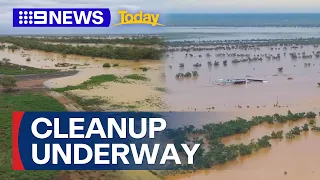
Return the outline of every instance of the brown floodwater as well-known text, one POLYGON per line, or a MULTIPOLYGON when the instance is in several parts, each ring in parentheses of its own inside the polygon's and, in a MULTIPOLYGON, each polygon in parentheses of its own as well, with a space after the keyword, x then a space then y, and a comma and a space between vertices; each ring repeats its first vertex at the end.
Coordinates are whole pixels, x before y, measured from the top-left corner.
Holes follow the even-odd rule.
POLYGON ((81 83, 89 79, 90 77, 98 75, 105 74, 125 75, 135 73, 141 74, 143 70, 137 69, 141 67, 146 67, 150 68, 150 71, 143 73, 148 77, 152 79, 159 78, 154 76, 155 72, 159 74, 161 67, 162 62, 151 60, 143 60, 136 62, 129 60, 118 60, 103 58, 95 58, 83 56, 73 55, 68 55, 64 57, 61 54, 34 50, 15 50, 13 53, 12 50, 5 49, 0 51, 0 58, 9 58, 11 63, 33 67, 47 69, 58 69, 67 70, 74 66, 64 67, 56 67, 55 65, 58 63, 67 63, 77 65, 77 70, 79 70, 79 73, 73 76, 66 77, 62 78, 58 78, 50 80, 44 83, 47 86, 51 88, 64 87, 68 85, 76 85, 81 83), (102 66, 104 63, 119 64, 119 67, 103 68, 102 66), (27 57, 31 59, 31 61, 26 61, 27 57))
MULTIPOLYGON (((242 180, 251 179, 268 180, 272 179, 281 180, 299 180, 303 179, 312 180, 320 179, 320 169, 319 165, 320 159, 319 153, 320 147, 320 133, 310 131, 308 132, 302 132, 301 136, 297 137, 292 140, 271 140, 272 147, 267 149, 263 149, 251 155, 242 157, 222 165, 215 166, 208 170, 201 170, 191 174, 184 174, 171 176, 167 177, 167 180, 194 180, 198 179, 209 180, 209 179, 230 180, 237 179, 242 180)), ((260 138, 265 135, 270 133, 274 130, 283 130, 286 132, 296 125, 301 125, 306 122, 306 120, 302 120, 297 123, 269 125, 261 125, 252 129, 252 131, 244 134, 231 136, 223 139, 222 141, 227 144, 249 143, 253 139, 260 138)), ((317 123, 320 122, 318 118, 317 123)))
MULTIPOLYGON (((305 52, 309 54, 320 49, 305 45, 304 48, 272 51, 268 49, 242 51, 238 50, 227 51, 223 50, 215 51, 203 51, 191 52, 197 56, 185 58, 185 52, 170 52, 165 64, 165 86, 169 91, 164 98, 169 110, 188 111, 207 111, 222 112, 213 118, 203 118, 192 122, 198 126, 211 122, 225 121, 239 117, 249 118, 254 115, 262 115, 278 113, 285 114, 289 109, 293 112, 311 111, 320 112, 320 100, 318 95, 320 90, 317 86, 320 69, 320 60, 313 58, 292 60, 289 55, 290 52, 305 52), (281 60, 266 60, 248 63, 231 64, 232 57, 215 57, 215 53, 223 52, 231 52, 257 54, 281 54, 281 60), (268 80, 268 83, 254 83, 246 85, 232 86, 217 86, 212 83, 215 79, 226 78, 245 78, 247 75, 268 80), (175 74, 179 72, 186 72, 190 70, 198 70, 199 78, 193 79, 176 80, 175 74), (220 66, 208 68, 207 60, 220 61, 220 66), (195 68, 191 65, 200 61, 203 67, 195 68), (229 60, 227 67, 222 66, 222 60, 229 60), (277 67, 284 67, 283 73, 277 73, 277 67), (182 70, 178 66, 182 61, 186 64, 182 70), (311 67, 304 67, 304 63, 311 63, 311 67), (205 57, 206 52, 211 53, 212 57, 205 57), (273 107, 278 102, 281 107, 273 107), (291 76, 294 80, 286 80, 291 76), (243 108, 236 108, 239 104, 243 108), (209 107, 216 107, 208 111, 209 107), (167 67, 173 65, 172 69, 167 67), (286 57, 282 54, 286 52, 286 57), (202 58, 197 57, 201 54, 202 58)), ((241 158, 223 165, 215 166, 211 170, 201 171, 191 174, 178 175, 167 177, 171 180, 216 179, 222 180, 241 179, 258 179, 264 180, 274 179, 281 180, 304 179, 311 180, 320 178, 320 157, 318 153, 320 149, 320 141, 319 134, 310 131, 291 141, 284 140, 280 141, 272 141, 272 148, 262 150, 252 155, 241 158)), ((74 76, 49 80, 45 84, 50 87, 62 87, 68 85, 76 85, 95 75, 104 74, 113 74, 122 75, 141 72, 138 68, 144 65, 153 69, 144 73, 152 79, 153 87, 163 87, 161 79, 162 67, 161 62, 149 61, 134 62, 130 61, 95 58, 71 55, 64 57, 57 53, 48 53, 40 51, 24 51, 26 55, 22 56, 22 51, 16 51, 0 50, 0 57, 11 59, 12 63, 40 68, 56 68, 55 63, 62 62, 83 65, 76 68, 81 72, 74 76), (101 68, 104 62, 117 63, 121 67, 113 68, 101 68), (32 58, 30 62, 25 61, 28 57, 32 58)), ((227 137, 222 139, 225 144, 248 143, 252 139, 260 138, 264 135, 269 134, 274 130, 282 130, 287 131, 296 125, 300 126, 307 121, 303 120, 293 124, 275 125, 261 125, 244 134, 227 137)), ((69 67, 56 69, 69 69, 69 67)), ((102 93, 108 94, 107 90, 102 93)))
POLYGON ((207 111, 207 108, 214 107, 216 111, 229 112, 227 113, 242 111, 264 111, 260 109, 268 111, 285 111, 282 109, 301 109, 301 106, 306 106, 314 108, 320 107, 319 94, 320 90, 317 84, 319 82, 320 70, 320 59, 315 58, 307 59, 299 59, 295 60, 291 59, 289 53, 294 52, 299 53, 306 52, 306 55, 312 54, 313 51, 317 52, 319 49, 312 46, 304 46, 303 48, 293 49, 289 48, 285 51, 281 46, 280 50, 271 50, 267 47, 260 47, 260 50, 229 50, 192 51, 188 53, 194 54, 194 57, 185 57, 186 52, 170 52, 166 58, 166 86, 171 92, 166 97, 166 102, 170 108, 179 111, 192 111, 196 108, 199 111, 207 111), (263 56, 263 61, 243 62, 236 64, 230 63, 234 59, 243 59, 240 57, 215 57, 219 53, 227 53, 250 54, 252 59, 256 55, 267 54, 271 54, 275 56, 279 53, 281 58, 280 60, 268 60, 263 56), (268 83, 253 82, 245 85, 219 86, 212 82, 219 79, 245 78, 250 75, 253 78, 268 80, 268 83), (196 69, 200 75, 196 78, 186 78, 179 80, 174 77, 179 72, 185 73, 196 69), (210 61, 219 61, 221 65, 217 66, 208 67, 207 62, 210 61), (273 109, 275 103, 277 103, 285 107, 273 109), (223 67, 222 60, 228 60, 228 65, 223 67), (202 67, 192 67, 196 63, 201 63, 202 67), (305 67, 303 63, 310 63, 311 67, 305 67), (279 73, 277 68, 283 67, 283 72, 279 73), (184 63, 186 67, 180 68, 179 63, 184 63), (212 57, 207 57, 205 53, 210 53, 212 57), (239 105, 243 108, 241 109, 234 107, 239 105), (294 79, 288 80, 289 76, 294 79), (171 64, 172 68, 167 67, 171 64), (202 55, 201 59, 198 55, 202 55))
MULTIPOLYGON (((131 74, 144 74, 150 81, 143 82, 136 81, 133 83, 116 83, 108 82, 100 85, 91 90, 73 90, 71 93, 83 98, 91 98, 93 97, 108 100, 108 103, 112 102, 116 104, 135 105, 139 103, 139 110, 149 111, 160 109, 156 106, 151 107, 140 102, 146 102, 147 100, 160 103, 161 101, 162 92, 156 90, 156 88, 162 88, 164 79, 162 75, 163 73, 163 64, 161 61, 147 60, 142 60, 138 62, 131 60, 118 60, 102 58, 95 58, 82 56, 72 55, 63 56, 58 53, 52 53, 34 50, 15 50, 14 52, 11 50, 5 49, 0 51, 0 57, 5 58, 9 58, 11 63, 33 67, 47 69, 56 69, 67 70, 76 65, 79 72, 75 75, 61 78, 57 78, 48 80, 43 83, 46 87, 53 88, 63 87, 81 84, 83 82, 94 76, 105 74, 112 74, 120 77, 131 74), (117 64, 120 66, 107 68, 102 67, 104 63, 117 64), (68 63, 73 65, 66 67, 56 67, 56 63, 68 63), (149 70, 145 72, 140 69, 142 67, 147 67, 149 70), (31 59, 31 61, 26 61, 27 57, 31 59)), ((29 85, 26 81, 25 85, 29 85)), ((102 104, 100 108, 104 108, 102 104)))
MULTIPOLYGON (((289 47, 285 50, 279 46, 281 50, 271 50, 267 47, 260 47, 260 50, 217 50, 191 51, 194 57, 186 56, 186 52, 170 52, 166 58, 166 86, 171 92, 165 95, 165 100, 170 109, 178 111, 205 111, 216 112, 217 116, 213 117, 203 117, 188 123, 200 127, 204 124, 231 120, 237 117, 248 118, 259 115, 270 115, 275 113, 286 114, 289 109, 293 112, 320 111, 320 91, 318 87, 320 68, 320 59, 314 58, 292 60, 289 54, 293 52, 298 53, 306 52, 306 56, 320 50, 312 46, 305 46, 301 48, 293 49, 289 47), (279 53, 281 57, 280 60, 268 60, 263 56, 263 61, 243 62, 236 64, 230 63, 234 59, 244 59, 240 57, 215 57, 219 53, 227 53, 250 54, 252 59, 254 55, 271 54, 275 56, 279 53), (268 80, 268 83, 252 83, 245 85, 219 86, 213 82, 218 79, 246 78, 250 76, 252 78, 268 80), (185 73, 196 69, 200 75, 196 78, 175 79, 175 75, 180 72, 185 73), (220 66, 207 66, 207 61, 220 61, 220 66), (228 66, 223 66, 223 60, 228 60, 228 66), (202 63, 201 67, 192 67, 196 63, 202 63), (184 68, 179 68, 179 63, 184 63, 184 68), (283 67, 283 72, 278 72, 278 67, 283 67), (305 67, 304 63, 310 63, 310 67, 305 67), (206 54, 210 52, 211 56, 207 58, 206 54), (273 107, 277 102, 279 106, 273 107), (293 80, 287 80, 290 76, 293 80)), ((269 180, 299 180, 303 179, 312 180, 320 179, 320 158, 319 154, 320 146, 320 133, 309 131, 291 141, 287 140, 271 140, 272 147, 227 163, 213 167, 208 170, 196 171, 196 173, 176 175, 167 177, 168 180, 192 180, 203 179, 231 180, 235 179, 244 180, 250 179, 269 180)), ((286 133, 295 126, 302 126, 308 120, 299 120, 301 121, 282 124, 269 125, 265 124, 252 128, 248 133, 222 138, 222 142, 226 144, 238 144, 243 143, 248 144, 253 139, 260 138, 265 135, 270 135, 272 131, 282 130, 286 133)))
POLYGON ((130 60, 118 60, 103 58, 94 58, 86 56, 68 55, 64 57, 60 54, 35 50, 15 50, 14 52, 11 50, 5 49, 0 51, 1 58, 9 58, 12 63, 23 65, 40 68, 46 68, 67 69, 71 67, 65 68, 59 68, 55 67, 55 64, 60 63, 67 63, 80 65, 79 67, 81 70, 81 65, 83 66, 82 68, 94 68, 101 67, 106 62, 114 64, 118 64, 123 67, 127 67, 134 68, 140 67, 144 65, 148 65, 153 66, 160 63, 159 61, 149 60, 142 60, 137 62, 130 60), (31 59, 31 61, 26 61, 27 57, 31 59))

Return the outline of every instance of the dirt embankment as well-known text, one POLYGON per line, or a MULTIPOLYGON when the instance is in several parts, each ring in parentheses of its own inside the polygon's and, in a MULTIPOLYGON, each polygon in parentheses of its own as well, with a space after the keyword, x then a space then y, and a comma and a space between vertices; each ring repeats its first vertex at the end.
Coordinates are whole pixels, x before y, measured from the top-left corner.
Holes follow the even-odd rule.
MULTIPOLYGON (((35 74, 21 75, 17 75, 15 76, 17 80, 17 88, 20 89, 43 89, 47 88, 42 84, 46 81, 50 79, 65 77, 72 76, 78 73, 78 71, 61 71, 59 72, 50 73, 42 74, 35 74)), ((1 75, 0 73, 0 77, 4 75, 1 75)))
MULTIPOLYGON (((78 73, 78 71, 62 71, 60 72, 49 73, 43 74, 37 74, 23 75, 19 75, 15 76, 17 80, 17 90, 26 90, 37 91, 41 90, 48 95, 53 97, 57 99, 60 103, 64 105, 68 111, 83 111, 82 109, 77 106, 74 102, 63 95, 56 92, 48 91, 47 92, 47 87, 45 87, 43 83, 48 80, 51 79, 65 77, 72 76, 78 73)), ((1 74, 0 77, 1 79, 1 74)), ((0 89, 1 91, 1 86, 0 89)))

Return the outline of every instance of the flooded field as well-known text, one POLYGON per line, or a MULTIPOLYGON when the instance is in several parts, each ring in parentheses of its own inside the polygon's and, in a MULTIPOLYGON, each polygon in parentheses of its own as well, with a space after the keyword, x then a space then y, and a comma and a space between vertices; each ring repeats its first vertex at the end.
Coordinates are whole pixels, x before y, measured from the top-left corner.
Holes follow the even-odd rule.
POLYGON ((260 112, 264 114, 267 112, 285 112, 289 109, 294 110, 317 108, 320 104, 318 100, 319 89, 317 84, 320 71, 320 59, 314 55, 320 48, 309 45, 296 48, 275 46, 271 47, 262 47, 243 50, 238 49, 224 50, 182 51, 171 52, 167 54, 166 63, 166 87, 172 92, 166 96, 166 102, 171 109, 187 111, 206 111, 210 108, 214 107, 214 111, 231 112, 260 112), (248 84, 224 86, 216 85, 215 80, 220 79, 243 79, 245 78, 260 79, 267 80, 267 83, 253 82, 248 84), (197 71, 199 75, 196 77, 176 79, 176 73, 185 73, 189 71, 197 71), (302 53, 313 56, 310 58, 302 58, 302 53), (213 63, 217 61, 220 65, 208 65, 209 60, 213 63), (290 53, 296 53, 297 57, 296 60, 290 56, 290 53), (256 60, 244 61, 249 57, 256 60), (179 63, 184 63, 184 67, 179 67, 179 63), (202 64, 200 67, 195 67, 196 63, 202 64), (273 108, 277 102, 280 107, 273 108), (284 68, 280 73, 277 68, 284 68), (222 64, 226 59, 226 65, 222 64), (272 58, 279 56, 279 58, 272 58))
MULTIPOLYGON (((290 46, 274 46, 242 49, 187 51, 168 52, 166 58, 166 86, 170 93, 165 95, 165 100, 170 109, 179 111, 216 112, 218 117, 207 118, 207 117, 189 123, 199 127, 207 123, 228 121, 237 117, 248 118, 259 115, 271 115, 275 113, 286 114, 288 110, 295 112, 313 111, 318 113, 320 109, 319 95, 320 91, 318 87, 320 68, 320 60, 317 56, 319 48, 313 45, 296 47, 290 46), (215 81, 219 79, 247 79, 245 78, 259 79, 269 81, 264 83, 260 82, 255 82, 239 85, 218 85, 215 81), (197 71, 199 76, 176 78, 177 73, 184 73, 190 71, 197 71), (216 60, 220 65, 213 65, 216 60), (180 67, 182 62, 185 67, 180 67), (207 64, 210 60, 212 65, 207 64)), ((320 147, 320 134, 312 131, 304 133, 293 140, 271 140, 272 147, 221 165, 216 166, 211 169, 188 174, 169 176, 167 180, 190 180, 201 179, 205 180, 214 179, 224 180, 241 179, 255 179, 268 180, 272 179, 283 180, 291 179, 298 180, 302 179, 315 180, 320 178, 320 170, 319 166, 320 158, 318 154, 320 147)), ((295 126, 302 126, 306 120, 282 124, 269 125, 264 124, 255 127, 247 133, 222 138, 222 142, 227 145, 244 143, 248 144, 254 139, 260 138, 265 135, 270 135, 272 131, 282 131, 287 132, 295 126)))
MULTIPOLYGON (((316 56, 320 48, 311 45, 295 48, 278 46, 247 49, 185 51, 168 52, 165 61, 143 61, 139 62, 87 57, 71 55, 64 56, 57 53, 48 53, 40 51, 20 50, 13 51, 6 49, 0 51, 1 57, 10 59, 12 63, 46 69, 56 69, 69 70, 75 66, 79 73, 73 76, 48 80, 44 83, 47 87, 56 88, 79 85, 94 76, 105 74, 111 74, 121 77, 132 74, 138 74, 148 77, 148 81, 129 80, 130 83, 110 82, 103 83, 91 89, 76 89, 67 92, 84 99, 91 98, 103 99, 107 102, 99 106, 103 110, 107 110, 109 104, 131 106, 138 106, 137 110, 157 111, 161 108, 155 104, 164 102, 168 106, 165 110, 217 112, 217 116, 200 118, 187 123, 200 127, 204 124, 230 120, 237 117, 248 118, 257 115, 264 115, 277 113, 286 114, 288 110, 295 112, 313 111, 317 113, 320 111, 319 90, 318 86, 320 69, 320 60, 316 56), (236 78, 244 78, 263 79, 269 81, 266 83, 254 82, 247 84, 222 86, 215 83, 216 79, 233 79, 236 78), (197 71, 199 75, 195 77, 176 78, 176 73, 185 73, 189 71, 197 71), (103 63, 118 64, 118 67, 103 68, 103 63), (67 63, 72 65, 64 67, 55 67, 59 63, 67 63), (217 61, 220 65, 208 65, 209 60, 213 63, 217 61), (140 67, 147 67, 149 71, 141 71, 140 67), (296 53, 297 58, 293 58, 289 53, 296 53), (200 67, 194 67, 195 63, 201 63, 200 67), (179 67, 180 63, 184 63, 184 67, 179 67), (243 60, 250 56, 251 60, 243 60), (30 57, 30 61, 25 60, 30 57), (156 89, 164 88, 160 91, 156 89), (280 72, 279 68, 283 68, 280 72)), ((205 171, 197 171, 192 174, 170 176, 166 179, 173 180, 216 179, 226 180, 237 179, 275 179, 280 180, 305 178, 311 180, 320 178, 320 170, 318 166, 320 159, 317 154, 320 149, 320 134, 309 131, 292 140, 271 140, 272 147, 238 159, 205 171)), ((232 144, 249 143, 252 139, 256 139, 275 131, 283 130, 288 131, 295 126, 302 126, 307 120, 302 120, 294 123, 267 125, 259 125, 247 133, 223 138, 222 142, 228 145, 232 144)))
MULTIPOLYGON (((14 52, 11 50, 5 49, 0 51, 0 57, 10 59, 11 63, 33 67, 47 69, 55 69, 66 70, 75 69, 80 72, 75 75, 61 78, 51 79, 45 82, 44 85, 50 88, 59 88, 69 86, 76 86, 90 79, 91 77, 106 74, 111 74, 120 77, 133 74, 138 74, 146 77, 149 81, 142 82, 133 80, 128 83, 119 83, 107 82, 95 87, 94 89, 79 90, 75 90, 68 92, 83 98, 98 98, 103 99, 111 103, 120 104, 125 103, 129 106, 136 106, 137 102, 143 102, 146 100, 161 101, 160 95, 161 97, 164 92, 157 91, 156 88, 163 88, 162 68, 163 69, 161 61, 149 60, 145 60, 137 62, 130 60, 117 60, 101 58, 96 58, 72 55, 63 56, 63 55, 56 53, 51 53, 33 50, 15 50, 14 52), (108 63, 112 66, 108 68, 102 66, 104 63, 108 63), (146 72, 140 69, 144 67, 149 69, 146 72), (66 64, 60 67, 59 64, 66 64), (113 67, 116 63, 117 67, 113 67), (28 57, 31 60, 27 61, 28 57)), ((148 107, 141 104, 138 108, 148 110, 148 107)), ((159 107, 151 107, 151 109, 157 110, 159 107)), ((102 106, 99 108, 103 108, 103 104, 102 106)))
MULTIPOLYGON (((289 179, 296 180, 304 179, 313 180, 319 179, 320 175, 320 170, 319 165, 320 157, 318 153, 320 149, 320 133, 316 133, 311 131, 309 132, 303 132, 301 136, 291 140, 271 140, 272 147, 268 149, 263 149, 251 155, 245 156, 238 159, 222 165, 218 165, 209 170, 197 171, 192 174, 187 174, 171 176, 166 179, 171 180, 191 180, 200 179, 202 180, 217 179, 227 180, 238 179, 242 180, 247 179, 271 180, 269 179, 285 180, 289 179)), ((270 134, 274 130, 282 130, 286 131, 293 127, 293 124, 289 125, 261 125, 252 129, 253 130, 245 134, 232 136, 223 139, 222 141, 227 144, 232 144, 249 143, 253 139, 259 138, 266 134, 270 134)), ((297 123, 293 123, 296 125, 301 125, 306 122, 303 120, 297 123)), ((318 118, 317 123, 320 122, 318 118)))

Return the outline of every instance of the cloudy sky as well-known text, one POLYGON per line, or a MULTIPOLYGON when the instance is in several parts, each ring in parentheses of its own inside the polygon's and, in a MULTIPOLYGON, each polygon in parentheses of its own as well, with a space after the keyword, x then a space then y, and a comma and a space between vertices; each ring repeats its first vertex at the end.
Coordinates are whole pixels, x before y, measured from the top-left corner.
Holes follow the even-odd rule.
MULTIPOLYGON (((112 18, 114 21, 117 16, 116 11, 119 9, 132 9, 134 10, 143 9, 155 12, 172 13, 172 12, 187 13, 232 13, 236 12, 243 13, 266 12, 320 12, 320 0, 0 0, 0 34, 31 32, 38 32, 39 28, 35 30, 31 30, 30 28, 12 28, 12 8, 25 7, 94 7, 106 7, 110 8, 113 14, 112 18)), ((56 29, 54 31, 64 32, 68 33, 68 30, 72 32, 70 29, 56 29)), ((52 29, 42 28, 40 29, 44 32, 52 31, 52 29)), ((105 32, 105 30, 97 29, 98 32, 105 32)), ((112 28, 108 28, 108 31, 113 31, 112 28)), ((82 31, 80 28, 76 30, 82 31)))

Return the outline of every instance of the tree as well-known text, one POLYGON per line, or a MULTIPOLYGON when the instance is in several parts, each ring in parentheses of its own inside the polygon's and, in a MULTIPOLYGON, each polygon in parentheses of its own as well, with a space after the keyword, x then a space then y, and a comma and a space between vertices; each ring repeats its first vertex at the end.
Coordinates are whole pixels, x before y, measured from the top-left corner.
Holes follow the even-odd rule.
POLYGON ((2 58, 2 61, 0 61, 0 65, 3 63, 5 65, 9 63, 10 61, 10 59, 6 58, 2 58))
POLYGON ((309 128, 307 123, 302 126, 302 131, 309 131, 309 128))
POLYGON ((17 81, 15 77, 11 76, 4 76, 0 78, 0 86, 2 86, 5 90, 6 91, 11 91, 14 87, 18 86, 16 84, 17 81))
POLYGON ((317 122, 313 119, 311 119, 308 123, 310 124, 308 125, 314 126, 316 123, 317 122))
POLYGON ((300 129, 299 127, 295 126, 291 131, 292 134, 295 135, 300 135, 301 130, 300 129))
POLYGON ((315 118, 316 116, 317 115, 313 112, 309 112, 304 116, 307 118, 315 118))
POLYGON ((109 67, 107 68, 111 67, 110 63, 105 63, 104 62, 103 67, 109 67))
POLYGON ((282 130, 277 132, 274 131, 272 132, 271 137, 273 139, 283 139, 283 131, 282 130))
POLYGON ((285 136, 286 138, 287 139, 293 139, 294 138, 294 134, 293 136, 292 132, 288 132, 288 134, 287 132, 285 136))

